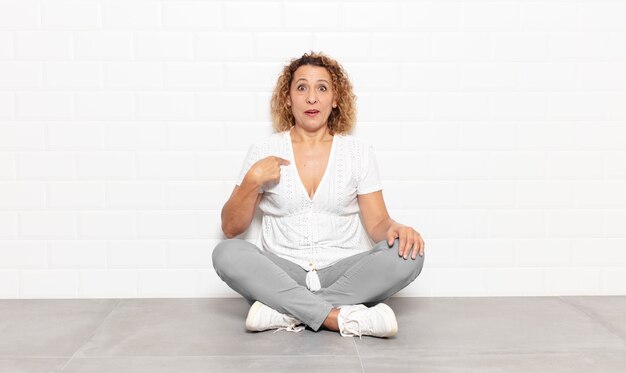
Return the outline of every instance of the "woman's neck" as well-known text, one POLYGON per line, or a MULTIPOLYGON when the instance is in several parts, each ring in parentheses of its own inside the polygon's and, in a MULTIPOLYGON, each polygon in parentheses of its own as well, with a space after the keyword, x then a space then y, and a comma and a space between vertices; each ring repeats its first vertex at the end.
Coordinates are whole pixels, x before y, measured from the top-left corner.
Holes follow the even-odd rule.
POLYGON ((333 136, 327 126, 322 127, 315 131, 308 131, 298 126, 293 126, 290 131, 290 135, 292 142, 297 143, 303 143, 307 145, 314 146, 318 145, 324 142, 331 141, 333 136))

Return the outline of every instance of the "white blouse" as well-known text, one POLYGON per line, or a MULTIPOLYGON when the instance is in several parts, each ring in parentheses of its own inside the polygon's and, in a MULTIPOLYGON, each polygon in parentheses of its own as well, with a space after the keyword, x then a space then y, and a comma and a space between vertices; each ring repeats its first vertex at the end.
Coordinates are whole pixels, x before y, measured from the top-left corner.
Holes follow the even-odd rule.
POLYGON ((250 146, 236 185, 241 185, 242 180, 252 165, 257 161, 271 155, 290 160, 290 164, 281 166, 280 180, 276 183, 266 183, 260 188, 259 193, 264 193, 258 206, 263 213, 261 232, 258 240, 260 249, 266 250, 295 263, 308 271, 329 266, 342 259, 372 249, 372 243, 360 219, 357 195, 383 190, 374 153, 373 146, 362 140, 351 135, 334 135, 327 166, 319 185, 311 200, 297 172, 289 130, 271 135, 267 138, 250 146))

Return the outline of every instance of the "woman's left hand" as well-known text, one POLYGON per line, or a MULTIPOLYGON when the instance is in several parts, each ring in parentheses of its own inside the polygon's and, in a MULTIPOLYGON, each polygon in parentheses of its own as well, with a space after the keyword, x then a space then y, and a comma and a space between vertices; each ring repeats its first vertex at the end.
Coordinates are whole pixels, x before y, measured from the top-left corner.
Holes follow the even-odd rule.
POLYGON ((416 259, 417 255, 423 256, 425 244, 420 234, 416 230, 411 227, 394 222, 387 231, 386 235, 389 246, 392 246, 395 238, 399 238, 399 249, 398 254, 406 260, 410 254, 412 259, 416 259))

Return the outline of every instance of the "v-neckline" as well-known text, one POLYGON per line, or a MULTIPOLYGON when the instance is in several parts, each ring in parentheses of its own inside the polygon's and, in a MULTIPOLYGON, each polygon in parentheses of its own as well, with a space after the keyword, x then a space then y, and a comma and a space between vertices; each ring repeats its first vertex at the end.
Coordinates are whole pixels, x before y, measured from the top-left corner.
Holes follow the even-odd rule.
POLYGON ((293 128, 286 132, 286 139, 288 142, 296 178, 297 178, 301 189, 303 192, 308 202, 313 202, 317 195, 324 182, 327 177, 327 174, 334 156, 335 141, 337 134, 333 135, 330 151, 325 169, 321 179, 314 193, 313 197, 310 197, 302 181, 296 164, 295 155, 291 138, 290 134, 293 128))

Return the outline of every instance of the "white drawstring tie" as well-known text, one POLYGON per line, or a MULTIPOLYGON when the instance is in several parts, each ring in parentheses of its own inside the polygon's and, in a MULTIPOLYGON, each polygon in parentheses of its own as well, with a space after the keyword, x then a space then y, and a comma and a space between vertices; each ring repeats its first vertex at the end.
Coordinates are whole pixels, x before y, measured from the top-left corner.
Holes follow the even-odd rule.
POLYGON ((308 272, 306 276, 306 282, 307 288, 313 292, 315 292, 321 289, 321 284, 314 263, 310 262, 309 264, 311 268, 308 272))

